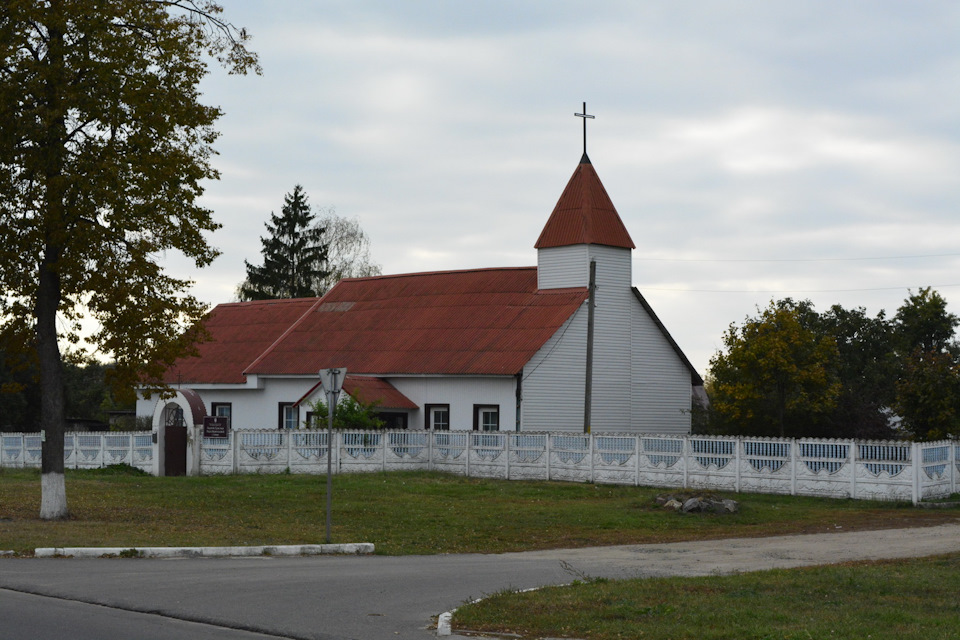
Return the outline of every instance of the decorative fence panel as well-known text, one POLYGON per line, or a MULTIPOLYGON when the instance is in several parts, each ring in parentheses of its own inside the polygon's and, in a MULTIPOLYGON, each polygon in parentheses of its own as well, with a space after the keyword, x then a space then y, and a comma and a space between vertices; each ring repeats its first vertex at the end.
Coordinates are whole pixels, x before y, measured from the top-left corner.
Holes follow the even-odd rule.
MULTIPOLYGON (((960 444, 950 441, 919 443, 797 439, 774 439, 605 433, 601 434, 447 431, 334 432, 333 447, 329 446, 326 430, 232 431, 228 438, 202 438, 200 442, 200 471, 205 474, 244 473, 326 473, 328 455, 333 454, 331 469, 336 473, 431 469, 465 476, 522 480, 554 480, 847 498, 913 501, 946 497, 957 492, 960 475, 960 444)), ((94 468, 123 463, 153 472, 156 449, 151 432, 107 433, 66 433, 64 440, 64 459, 66 468, 94 468)), ((0 433, 0 467, 40 467, 41 435, 34 433, 0 433)))
POLYGON ((547 434, 535 434, 515 433, 508 435, 509 445, 509 474, 508 479, 525 480, 547 480, 547 434))
POLYGON ((746 492, 764 492, 786 494, 796 494, 794 471, 796 446, 795 441, 785 440, 742 439, 739 443, 740 456, 736 466, 739 476, 739 490, 746 492))
POLYGON ((236 464, 237 457, 234 448, 235 444, 239 443, 239 439, 229 438, 213 438, 203 437, 201 445, 201 454, 200 466, 205 474, 213 475, 234 473, 237 469, 236 464))
POLYGON ((853 443, 848 441, 808 441, 800 440, 796 442, 797 452, 797 462, 795 466, 795 494, 840 498, 850 497, 854 479, 852 459, 853 443))
MULTIPOLYGON (((149 472, 153 470, 154 447, 151 432, 105 432, 101 433, 69 432, 64 435, 64 466, 68 469, 91 469, 117 464, 126 464, 149 472)), ((0 438, 0 467, 31 468, 41 468, 42 436, 38 433, 1 433, 0 438)))
POLYGON ((638 438, 631 436, 597 434, 593 439, 593 481, 599 483, 633 485, 637 484, 637 475, 636 471, 638 454, 637 449, 638 438))
POLYGON ((320 474, 326 472, 326 462, 329 449, 327 431, 292 431, 288 433, 290 438, 289 467, 292 473, 301 473, 320 474))
POLYGON ((431 441, 432 445, 430 452, 431 456, 431 469, 459 475, 469 475, 468 450, 470 432, 462 431, 438 431, 432 433, 431 441))
MULTIPOLYGON (((914 468, 917 445, 910 443, 873 442, 861 442, 850 445, 854 456, 853 481, 854 485, 850 490, 850 494, 865 498, 903 500, 913 500, 915 491, 914 483, 915 475, 914 468)), ((947 491, 940 491, 943 487, 943 483, 931 483, 931 492, 928 497, 950 494, 949 485, 950 479, 947 475, 947 491)), ((931 450, 942 451, 946 459, 949 454, 949 445, 931 446, 931 450)), ((939 465, 939 474, 944 475, 947 464, 939 465)))
POLYGON ((550 446, 547 465, 548 479, 553 480, 588 482, 592 481, 592 437, 588 435, 577 435, 552 433, 548 435, 550 446))
POLYGON ((686 486, 687 468, 685 456, 686 448, 686 439, 679 437, 640 435, 638 439, 640 447, 640 451, 638 463, 637 484, 652 486, 686 486))
MULTIPOLYGON (((237 457, 234 470, 238 472, 269 473, 282 473, 289 469, 289 454, 291 438, 289 432, 285 430, 271 430, 269 431, 237 431, 231 432, 231 437, 238 437, 237 457)), ((201 442, 201 471, 203 471, 204 449, 201 442)))
POLYGON ((509 478, 509 460, 506 453, 508 437, 508 433, 488 432, 480 432, 476 433, 470 432, 468 439, 468 458, 469 470, 468 475, 472 477, 493 478, 509 478))
POLYGON ((722 438, 689 437, 686 444, 687 481, 685 486, 714 490, 730 488, 737 489, 739 485, 739 443, 738 439, 722 438))

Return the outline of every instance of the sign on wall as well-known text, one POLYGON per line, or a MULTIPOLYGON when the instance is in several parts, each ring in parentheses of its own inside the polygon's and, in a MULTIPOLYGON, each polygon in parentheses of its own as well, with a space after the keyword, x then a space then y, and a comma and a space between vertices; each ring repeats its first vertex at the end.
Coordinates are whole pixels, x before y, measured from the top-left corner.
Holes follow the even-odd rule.
POLYGON ((205 416, 203 422, 203 437, 208 438, 225 438, 229 436, 230 426, 230 418, 225 416, 205 416))

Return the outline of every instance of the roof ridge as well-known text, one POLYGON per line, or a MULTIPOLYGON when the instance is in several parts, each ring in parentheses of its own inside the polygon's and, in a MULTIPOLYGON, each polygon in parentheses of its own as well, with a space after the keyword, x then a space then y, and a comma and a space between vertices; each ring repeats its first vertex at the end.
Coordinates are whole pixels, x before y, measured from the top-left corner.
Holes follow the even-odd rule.
POLYGON ((404 273, 398 274, 385 274, 374 276, 370 276, 350 278, 344 278, 339 282, 348 281, 367 281, 382 280, 399 278, 444 275, 449 274, 482 272, 503 271, 537 270, 538 266, 515 266, 511 267, 490 267, 458 269, 430 271, 404 273))
POLYGON ((215 307, 263 306, 277 304, 303 303, 309 301, 314 301, 318 299, 317 297, 306 297, 302 298, 279 298, 259 300, 226 302, 222 302, 215 305, 215 307))
POLYGON ((273 349, 285 339, 317 306, 321 304, 326 295, 322 297, 316 298, 314 303, 294 322, 265 350, 252 362, 243 369, 243 375, 246 376, 248 370, 252 369, 262 360, 271 353, 273 349))

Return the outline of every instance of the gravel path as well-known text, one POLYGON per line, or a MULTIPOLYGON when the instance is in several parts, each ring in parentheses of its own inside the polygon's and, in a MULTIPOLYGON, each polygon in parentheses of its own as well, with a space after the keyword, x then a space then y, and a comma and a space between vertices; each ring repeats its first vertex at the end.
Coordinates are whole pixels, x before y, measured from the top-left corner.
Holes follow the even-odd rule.
POLYGON ((852 561, 919 557, 960 551, 960 522, 928 527, 748 538, 642 545, 629 545, 583 549, 530 552, 515 555, 531 559, 564 561, 572 568, 592 576, 612 578, 666 576, 697 576, 838 563, 852 561))

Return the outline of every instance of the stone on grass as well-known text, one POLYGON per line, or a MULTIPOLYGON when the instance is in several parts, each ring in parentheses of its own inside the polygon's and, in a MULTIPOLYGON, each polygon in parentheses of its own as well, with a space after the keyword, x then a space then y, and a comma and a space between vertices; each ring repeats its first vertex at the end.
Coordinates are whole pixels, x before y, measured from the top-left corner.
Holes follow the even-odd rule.
POLYGON ((656 499, 656 503, 661 506, 685 513, 703 513, 726 514, 739 513, 739 504, 736 500, 720 498, 711 494, 687 494, 671 495, 660 495, 656 499))

